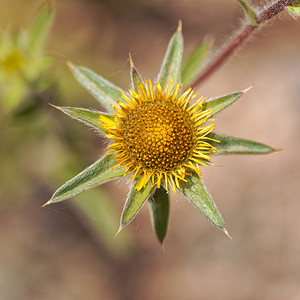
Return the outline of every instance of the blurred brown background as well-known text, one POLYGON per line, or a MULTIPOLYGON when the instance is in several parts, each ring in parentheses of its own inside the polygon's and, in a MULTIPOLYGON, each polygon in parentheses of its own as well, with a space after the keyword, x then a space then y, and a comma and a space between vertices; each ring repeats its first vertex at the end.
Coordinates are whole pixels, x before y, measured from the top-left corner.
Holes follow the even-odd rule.
MULTIPOLYGON (((217 117, 216 130, 221 133, 253 139, 285 150, 265 156, 229 156, 215 157, 214 162, 222 167, 209 167, 204 170, 204 179, 223 216, 233 240, 229 239, 214 227, 182 197, 178 194, 172 196, 170 226, 163 254, 152 231, 146 206, 126 231, 131 231, 132 245, 130 254, 119 259, 88 231, 88 222, 75 213, 69 201, 46 208, 39 208, 63 181, 49 188, 41 182, 47 181, 47 168, 56 159, 51 152, 54 145, 43 139, 30 151, 21 145, 16 146, 23 153, 24 165, 10 172, 19 174, 18 181, 11 186, 8 193, 2 185, 0 194, 0 300, 50 299, 65 300, 72 299, 139 300, 254 299, 273 300, 285 299, 300 300, 300 221, 299 214, 300 144, 299 140, 300 118, 300 23, 284 12, 255 34, 233 58, 198 89, 200 94, 208 98, 254 86, 242 99, 217 117), (39 161, 33 167, 29 164, 33 157, 39 161)), ((242 21, 243 12, 235 0, 152 0, 57 0, 55 21, 46 49, 55 59, 53 71, 59 81, 61 93, 48 101, 63 106, 97 107, 97 103, 77 84, 65 65, 66 59, 87 66, 125 89, 129 88, 129 72, 128 51, 132 54, 136 65, 145 78, 155 78, 169 38, 176 29, 178 19, 182 19, 186 54, 208 33, 216 38, 215 47, 225 42, 242 21)), ((43 2, 38 0, 0 0, 0 26, 5 27, 9 24, 27 24, 43 2)), ((105 150, 105 140, 84 127, 76 137, 79 148, 85 148, 85 138, 91 141, 83 159, 86 166, 92 162, 105 150)), ((121 212, 127 191, 124 182, 120 180, 104 186, 121 212)), ((67 118, 64 125, 78 128, 83 126, 67 118)), ((61 113, 53 111, 57 119, 66 119, 61 113)), ((48 126, 53 135, 57 134, 55 126, 48 126)), ((7 153, 8 159, 13 160, 13 156, 7 153)))

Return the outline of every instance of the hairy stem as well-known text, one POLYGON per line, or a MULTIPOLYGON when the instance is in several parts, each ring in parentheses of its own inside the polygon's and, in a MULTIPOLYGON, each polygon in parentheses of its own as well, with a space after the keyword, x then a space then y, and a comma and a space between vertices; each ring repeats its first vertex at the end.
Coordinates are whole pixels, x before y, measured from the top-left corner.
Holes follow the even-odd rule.
POLYGON ((284 10, 286 6, 290 5, 292 3, 296 1, 294 0, 281 0, 277 1, 272 5, 268 7, 268 8, 264 10, 258 15, 257 19, 259 23, 265 22, 284 10))
POLYGON ((278 14, 284 10, 286 6, 290 5, 290 4, 296 0, 279 0, 260 12, 256 17, 257 25, 254 25, 252 21, 250 24, 243 25, 241 29, 237 33, 224 47, 219 53, 207 66, 194 82, 191 85, 192 88, 196 88, 199 85, 205 80, 214 72, 225 63, 225 62, 234 52, 247 38, 251 33, 263 23, 267 21, 278 14))

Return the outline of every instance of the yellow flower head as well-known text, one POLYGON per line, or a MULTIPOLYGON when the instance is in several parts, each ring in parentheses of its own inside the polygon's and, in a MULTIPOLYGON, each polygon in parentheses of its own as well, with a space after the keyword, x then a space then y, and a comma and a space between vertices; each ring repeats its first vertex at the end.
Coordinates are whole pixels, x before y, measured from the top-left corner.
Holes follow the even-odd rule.
POLYGON ((203 110, 204 99, 200 98, 194 104, 189 105, 190 101, 198 97, 191 88, 179 95, 181 84, 177 84, 174 88, 171 88, 171 80, 164 92, 159 82, 153 87, 151 80, 144 84, 139 83, 139 93, 129 90, 130 97, 122 93, 123 102, 119 101, 119 107, 114 106, 115 111, 114 120, 103 117, 99 117, 107 131, 107 137, 111 138, 116 141, 109 146, 110 154, 117 153, 116 159, 119 166, 126 167, 125 175, 133 173, 132 180, 140 173, 141 177, 135 188, 139 191, 151 179, 153 184, 159 188, 162 183, 167 189, 169 183, 175 193, 182 181, 186 181, 185 175, 189 175, 188 169, 195 170, 200 176, 199 165, 206 165, 210 159, 209 154, 217 151, 208 141, 207 135, 214 129, 214 124, 203 125, 210 120, 211 110, 203 110))

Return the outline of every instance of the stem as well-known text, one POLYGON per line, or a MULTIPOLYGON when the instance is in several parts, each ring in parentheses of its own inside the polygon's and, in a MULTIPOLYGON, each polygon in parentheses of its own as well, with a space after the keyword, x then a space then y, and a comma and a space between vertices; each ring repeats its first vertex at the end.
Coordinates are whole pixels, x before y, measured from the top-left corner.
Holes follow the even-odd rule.
POLYGON ((266 21, 270 19, 285 9, 285 7, 289 5, 294 2, 296 1, 294 0, 279 0, 269 7, 261 12, 258 16, 257 19, 259 23, 265 22, 266 21))
MULTIPOLYGON (((207 66, 204 70, 198 77, 191 85, 192 88, 195 88, 204 81, 214 72, 225 63, 225 62, 234 52, 246 39, 253 31, 263 23, 267 21, 278 14, 284 10, 286 6, 290 5, 290 4, 296 0, 278 0, 273 4, 260 12, 256 17, 257 25, 249 24, 244 25, 232 39, 220 52, 207 66)), ((238 0, 241 4, 243 3, 239 0, 238 0)))

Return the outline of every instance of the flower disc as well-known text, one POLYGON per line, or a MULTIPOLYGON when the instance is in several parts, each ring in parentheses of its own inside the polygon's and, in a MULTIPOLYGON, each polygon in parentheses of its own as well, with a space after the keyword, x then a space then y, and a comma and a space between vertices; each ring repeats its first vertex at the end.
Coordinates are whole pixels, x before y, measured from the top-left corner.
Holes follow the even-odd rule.
POLYGON ((148 102, 138 106, 123 119, 124 150, 127 156, 130 156, 136 163, 144 168, 151 170, 166 172, 173 170, 185 162, 191 155, 196 141, 195 128, 189 122, 188 114, 184 112, 181 108, 170 102, 156 101, 158 102, 148 102))

